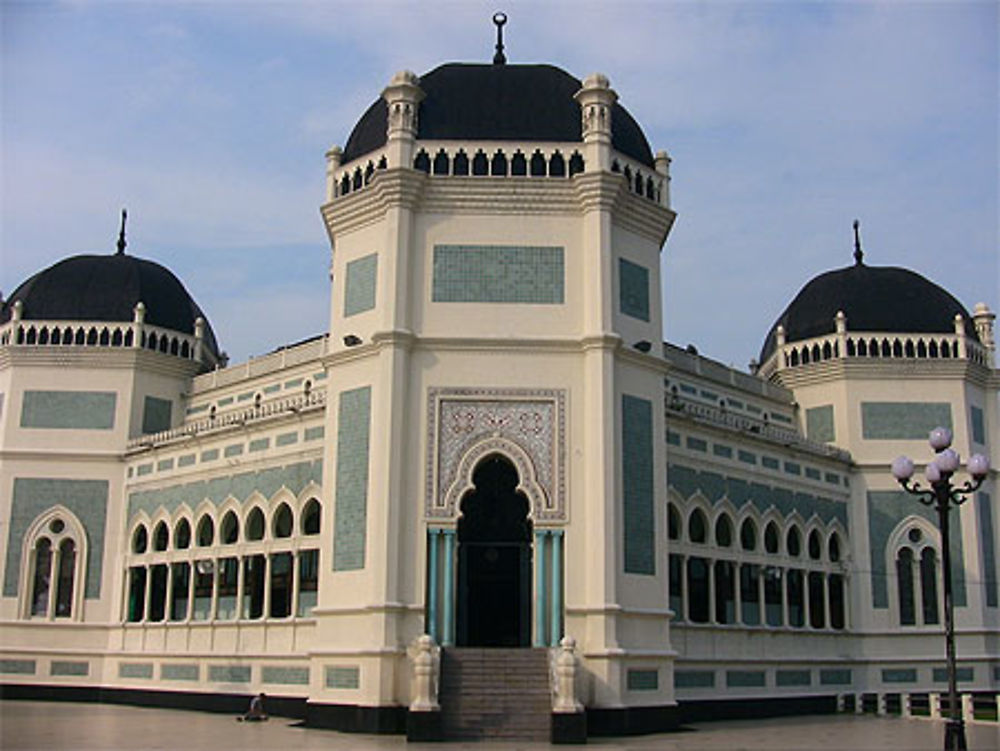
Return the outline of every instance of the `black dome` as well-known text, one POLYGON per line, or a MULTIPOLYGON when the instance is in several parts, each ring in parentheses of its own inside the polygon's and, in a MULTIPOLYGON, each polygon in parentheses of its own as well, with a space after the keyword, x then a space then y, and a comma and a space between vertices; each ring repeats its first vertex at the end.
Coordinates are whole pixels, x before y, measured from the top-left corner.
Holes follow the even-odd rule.
MULTIPOLYGON (((559 68, 549 65, 494 65, 448 63, 433 70, 418 79, 425 96, 418 111, 418 139, 582 142, 580 106, 572 97, 582 86, 581 81, 559 68)), ((387 106, 381 96, 364 114, 349 135, 343 154, 345 164, 386 144, 387 106)), ((612 113, 612 145, 618 151, 650 167, 654 167, 654 159, 648 143, 638 124, 621 105, 615 104, 612 113)))
POLYGON ((848 331, 900 333, 954 333, 954 318, 956 314, 963 315, 966 335, 978 340, 971 317, 965 307, 948 292, 919 274, 904 268, 892 267, 872 267, 859 263, 852 266, 827 272, 816 277, 805 285, 771 327, 760 353, 760 362, 764 363, 776 350, 776 330, 779 325, 784 326, 786 342, 799 341, 832 333, 836 330, 835 317, 838 311, 844 311, 848 331))
POLYGON ((175 275, 161 264, 124 254, 110 255, 81 255, 67 258, 34 275, 20 285, 0 307, 0 324, 10 320, 13 303, 19 299, 22 303, 22 320, 110 321, 127 322, 134 320, 134 306, 141 300, 146 307, 145 322, 182 333, 193 334, 195 318, 202 317, 205 321, 204 345, 218 358, 217 342, 207 318, 175 275))

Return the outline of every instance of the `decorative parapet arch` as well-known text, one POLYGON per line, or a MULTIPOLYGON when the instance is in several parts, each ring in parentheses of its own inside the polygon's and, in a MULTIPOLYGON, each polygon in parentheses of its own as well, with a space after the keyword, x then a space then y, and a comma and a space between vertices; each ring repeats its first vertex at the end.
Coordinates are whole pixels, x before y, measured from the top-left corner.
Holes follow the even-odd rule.
POLYGON ((471 447, 461 458, 453 481, 445 492, 445 507, 449 509, 452 516, 457 517, 460 513, 459 503, 466 492, 474 489, 473 474, 481 460, 491 455, 499 454, 510 460, 518 471, 519 483, 516 489, 528 498, 532 517, 536 519, 542 518, 551 506, 544 489, 538 484, 534 465, 530 457, 524 449, 512 440, 502 437, 490 437, 471 447))
POLYGON ((566 520, 566 468, 565 389, 503 389, 433 388, 428 390, 425 516, 437 519, 455 519, 458 514, 458 503, 463 492, 472 486, 471 476, 477 462, 490 453, 501 453, 511 460, 518 469, 521 489, 529 499, 535 522, 560 522, 566 520))

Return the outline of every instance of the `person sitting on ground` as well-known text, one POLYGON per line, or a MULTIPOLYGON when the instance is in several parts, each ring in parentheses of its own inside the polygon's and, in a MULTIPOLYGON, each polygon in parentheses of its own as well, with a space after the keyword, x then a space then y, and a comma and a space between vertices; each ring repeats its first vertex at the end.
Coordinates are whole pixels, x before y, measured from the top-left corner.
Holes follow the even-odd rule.
POLYGON ((260 721, 265 721, 269 718, 264 707, 265 694, 262 692, 252 698, 248 712, 240 718, 243 721, 251 722, 260 721))

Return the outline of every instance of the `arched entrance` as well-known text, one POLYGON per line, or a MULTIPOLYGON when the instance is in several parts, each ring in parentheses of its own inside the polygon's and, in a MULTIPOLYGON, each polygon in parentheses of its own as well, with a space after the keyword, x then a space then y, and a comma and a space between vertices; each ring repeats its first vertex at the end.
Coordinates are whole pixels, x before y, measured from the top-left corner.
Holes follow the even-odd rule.
POLYGON ((461 646, 529 646, 531 637, 531 522, 528 518, 529 503, 524 494, 517 491, 518 473, 511 462, 499 454, 492 454, 480 461, 473 473, 474 488, 463 497, 460 506, 462 515, 458 523, 458 568, 457 643, 461 646))

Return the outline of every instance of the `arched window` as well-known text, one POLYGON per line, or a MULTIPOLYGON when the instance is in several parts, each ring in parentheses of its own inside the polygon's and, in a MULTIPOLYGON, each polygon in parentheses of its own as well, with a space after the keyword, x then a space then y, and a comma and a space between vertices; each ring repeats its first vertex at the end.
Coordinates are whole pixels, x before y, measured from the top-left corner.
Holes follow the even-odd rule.
POLYGON ((695 509, 691 514, 688 525, 688 537, 691 542, 700 543, 706 542, 707 530, 707 524, 704 513, 699 509, 695 509))
POLYGON ((538 149, 533 154, 530 161, 530 176, 546 176, 546 162, 544 157, 538 149))
POLYGON ((174 540, 175 549, 186 549, 190 546, 191 538, 191 530, 189 522, 185 519, 181 519, 175 527, 174 540))
POLYGON ((220 530, 221 543, 226 544, 233 544, 237 542, 239 535, 239 523, 234 511, 229 511, 224 515, 220 530))
POLYGON ((496 176, 506 176, 508 171, 508 162, 506 157, 501 150, 497 150, 491 160, 491 175, 496 176))
POLYGON ((922 608, 923 621, 925 625, 939 624, 937 589, 937 576, 936 551, 930 547, 925 547, 921 553, 920 572, 922 608))
POLYGON ((134 531, 132 539, 132 553, 141 554, 146 552, 148 544, 148 534, 145 526, 141 524, 134 531))
POLYGON ((315 499, 310 499, 307 503, 302 513, 302 534, 309 535, 319 534, 320 530, 321 514, 321 508, 319 502, 315 499))
POLYGON ((472 174, 476 176, 484 176, 488 174, 488 162, 487 158, 482 150, 480 150, 473 156, 472 169, 472 174))
POLYGON ((747 551, 755 551, 757 543, 757 528, 752 519, 746 519, 741 526, 740 538, 742 548, 747 551))
POLYGON ((727 514, 722 514, 717 520, 715 528, 715 540, 717 545, 721 547, 730 547, 732 544, 733 531, 732 533, 732 524, 727 514))
POLYGON ((464 150, 459 150, 453 161, 453 170, 452 174, 456 176, 467 176, 469 173, 469 160, 464 150))
POLYGON ((808 553, 810 558, 814 560, 820 560, 822 553, 822 547, 819 534, 817 530, 813 530, 809 535, 808 540, 808 553))
POLYGON ((449 167, 449 159, 447 153, 441 148, 435 156, 433 163, 433 175, 447 175, 449 167))
POLYGON ((797 527, 793 526, 788 532, 786 542, 786 552, 793 557, 798 557, 801 553, 801 535, 797 527))
POLYGON ((571 156, 569 162, 569 175, 572 176, 584 171, 584 161, 579 152, 574 152, 571 156))
POLYGON ((285 538, 291 536, 293 528, 293 520, 291 510, 287 504, 282 503, 279 507, 275 514, 273 524, 273 536, 276 538, 285 538))
POLYGON ((564 177, 566 173, 565 159, 559 151, 557 151, 551 156, 549 167, 549 175, 553 177, 564 177))
POLYGON ((169 531, 165 522, 161 521, 155 526, 153 537, 153 546, 155 551, 164 551, 167 549, 169 541, 169 531))
POLYGON ((768 554, 777 554, 779 551, 779 535, 777 525, 773 521, 768 523, 765 529, 764 539, 765 549, 768 554))
POLYGON ((250 513, 247 519, 246 526, 246 539, 252 541, 263 539, 265 526, 263 513, 259 508, 254 508, 250 513))
POLYGON ((211 546, 214 541, 214 523, 212 517, 207 513, 202 515, 197 528, 197 544, 201 547, 211 546))
POLYGON ((519 150, 517 150, 511 159, 511 176, 526 176, 527 172, 527 160, 523 153, 519 150))
POLYGON ((668 539, 673 540, 678 540, 680 537, 680 530, 681 526, 680 515, 673 503, 668 503, 667 509, 668 523, 668 539))
POLYGON ((414 169, 428 173, 430 172, 430 160, 428 155, 424 149, 421 149, 416 156, 414 162, 414 169))
POLYGON ((86 538, 83 526, 75 516, 62 506, 57 506, 38 517, 27 529, 22 539, 22 559, 24 566, 21 575, 20 598, 20 611, 23 617, 58 619, 79 618, 84 559, 86 551, 86 538))
POLYGON ((896 560, 898 600, 901 625, 914 625, 916 621, 913 581, 913 551, 908 547, 904 547, 899 550, 896 560))
POLYGON ((835 531, 830 537, 828 545, 828 557, 831 562, 836 562, 840 561, 841 555, 841 548, 839 536, 835 531))

